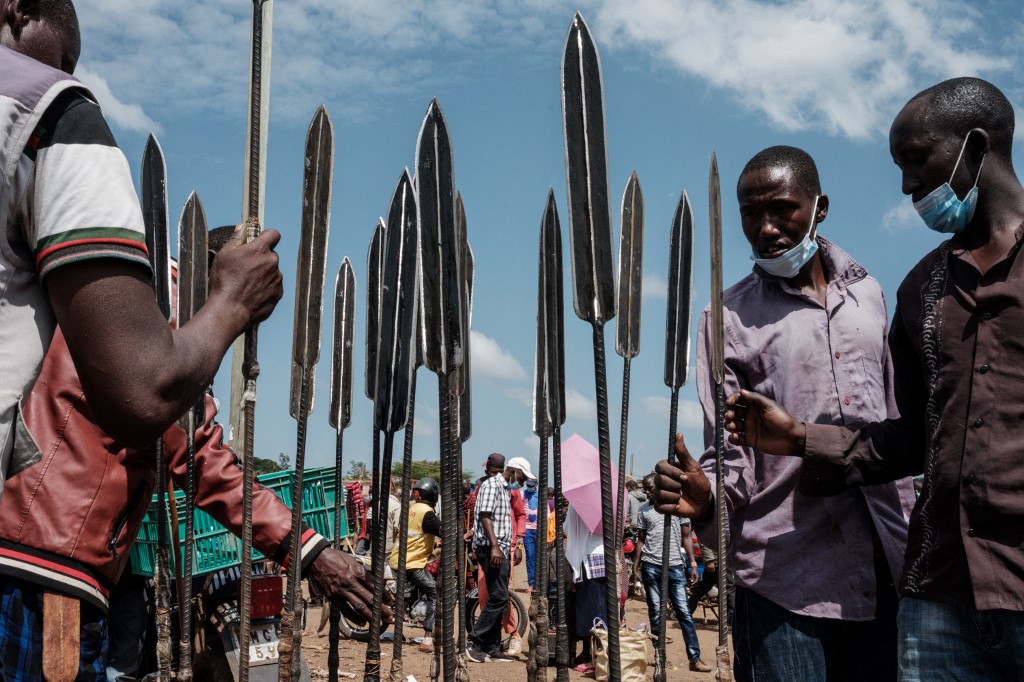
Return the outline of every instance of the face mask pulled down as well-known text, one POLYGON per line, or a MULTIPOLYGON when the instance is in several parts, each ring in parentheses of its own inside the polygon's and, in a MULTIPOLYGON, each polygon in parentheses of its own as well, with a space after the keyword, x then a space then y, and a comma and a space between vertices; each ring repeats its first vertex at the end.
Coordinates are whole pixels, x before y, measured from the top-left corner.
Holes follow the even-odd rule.
POLYGON ((818 250, 818 245, 816 241, 816 219, 819 197, 815 196, 811 214, 811 224, 801 242, 788 251, 781 255, 773 258, 761 258, 756 249, 752 249, 751 259, 769 274, 786 279, 794 277, 806 263, 810 261, 818 250))
POLYGON ((978 183, 984 160, 983 156, 974 184, 963 200, 959 199, 951 186, 951 182, 962 159, 969 134, 964 141, 949 181, 938 187, 926 196, 913 204, 915 209, 928 227, 938 233, 954 234, 962 232, 973 217, 978 197, 978 183))

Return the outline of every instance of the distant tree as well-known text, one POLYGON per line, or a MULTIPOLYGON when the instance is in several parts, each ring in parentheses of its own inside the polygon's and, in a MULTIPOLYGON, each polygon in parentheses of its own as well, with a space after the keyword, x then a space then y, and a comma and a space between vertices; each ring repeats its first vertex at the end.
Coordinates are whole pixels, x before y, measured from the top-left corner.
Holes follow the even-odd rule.
POLYGON ((365 462, 359 461, 354 461, 350 463, 347 473, 344 475, 349 479, 363 479, 367 478, 368 470, 365 462))
POLYGON ((287 470, 291 468, 291 465, 289 456, 282 452, 279 452, 278 463, 280 470, 287 470))
MULTIPOLYGON (((279 465, 279 462, 266 458, 254 457, 254 471, 257 476, 286 470, 287 467, 283 468, 279 465)), ((285 461, 285 465, 287 465, 287 461, 285 461)))

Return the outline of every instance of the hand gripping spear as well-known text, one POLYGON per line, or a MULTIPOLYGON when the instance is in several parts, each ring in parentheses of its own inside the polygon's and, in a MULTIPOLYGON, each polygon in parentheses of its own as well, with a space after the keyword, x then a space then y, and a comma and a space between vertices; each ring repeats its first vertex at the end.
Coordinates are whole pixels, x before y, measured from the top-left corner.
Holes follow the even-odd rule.
MULTIPOLYGON (((179 330, 194 316, 205 302, 207 294, 208 240, 207 222, 202 205, 194 191, 187 199, 179 221, 179 244, 177 302, 177 323, 179 330)), ((192 679, 191 660, 192 638, 191 608, 192 590, 195 481, 195 433, 205 414, 205 401, 201 398, 180 421, 186 432, 185 532, 180 622, 181 626, 178 679, 187 682, 192 679)))
MULTIPOLYGON (((155 137, 150 134, 145 149, 142 167, 142 205, 147 245, 153 271, 153 283, 158 305, 165 318, 169 320, 171 315, 171 283, 169 257, 168 211, 166 188, 166 168, 161 148, 155 137)), ((167 528, 166 475, 163 440, 159 437, 155 444, 158 535, 154 581, 157 642, 158 682, 170 682, 171 644, 169 576, 169 549, 167 528)))
MULTIPOLYGON (((709 174, 709 206, 711 253, 711 364, 712 376, 715 383, 715 435, 717 487, 716 494, 716 519, 718 531, 718 614, 727 614, 727 586, 726 581, 727 561, 726 528, 728 521, 725 490, 724 453, 725 396, 724 391, 724 313, 722 271, 722 230, 720 182, 716 155, 713 151, 709 174)), ((718 628, 719 640, 716 649, 716 680, 723 681, 732 680, 731 657, 728 650, 728 620, 720 615, 718 628)))
MULTIPOLYGON (((555 499, 556 606, 557 612, 556 635, 556 681, 567 682, 570 659, 567 612, 567 586, 565 568, 565 547, 562 529, 566 514, 565 501, 562 495, 561 428, 566 419, 565 406, 564 328, 562 244, 561 230, 553 192, 550 188, 541 224, 541 257, 543 280, 544 317, 542 339, 545 364, 546 419, 551 428, 552 437, 555 499)), ((542 489, 547 483, 541 476, 538 486, 542 489)), ((546 563, 541 567, 546 578, 548 568, 546 563)), ((548 511, 540 508, 538 519, 548 511)), ((541 583, 541 588, 546 594, 547 584, 541 583)), ((545 535, 541 544, 547 545, 545 535)))
MULTIPOLYGON (((374 420, 375 430, 384 432, 383 462, 380 469, 381 479, 390 472, 395 432, 407 426, 409 415, 409 390, 415 359, 414 343, 417 314, 416 280, 417 274, 417 209, 411 178, 406 170, 398 182, 391 202, 383 248, 384 267, 380 283, 379 336, 374 386, 375 390, 374 420)), ((368 682, 380 682, 380 669, 386 532, 387 494, 381 480, 379 494, 375 500, 372 568, 375 587, 364 678, 368 682)), ((374 296, 372 289, 367 296, 374 296)))
POLYGON ((601 73, 598 53, 588 28, 581 15, 577 12, 569 29, 562 64, 562 100, 567 170, 574 308, 578 318, 591 323, 593 330, 598 431, 606 587, 606 622, 608 629, 609 678, 615 680, 620 678, 618 553, 621 543, 615 536, 615 512, 612 498, 610 445, 607 388, 603 325, 615 316, 615 297, 611 256, 611 235, 601 73))
MULTIPOLYGON (((344 499, 343 474, 343 432, 350 425, 353 381, 353 350, 356 296, 356 283, 353 268, 349 259, 345 257, 337 275, 335 288, 333 350, 331 369, 331 400, 328 423, 336 430, 336 461, 334 481, 335 491, 333 539, 332 545, 335 550, 340 549, 341 527, 341 510, 344 499)), ((324 608, 329 609, 330 617, 328 664, 329 682, 338 682, 340 623, 340 610, 326 599, 324 608)))
MULTIPOLYGON (((253 443, 256 394, 256 382, 259 372, 257 356, 258 326, 254 324, 244 335, 242 346, 236 341, 233 352, 231 402, 233 432, 240 438, 243 457, 243 509, 241 566, 240 571, 239 682, 249 682, 249 644, 251 639, 252 529, 252 490, 255 480, 253 443)), ((245 201, 242 218, 247 222, 246 241, 250 241, 260 234, 262 220, 265 136, 268 119, 269 87, 265 92, 262 86, 264 77, 269 78, 273 0, 253 0, 251 43, 248 131, 245 168, 245 201)))
MULTIPOLYGON (((666 341, 664 371, 664 381, 671 391, 668 460, 671 464, 675 457, 675 437, 677 426, 679 391, 688 379, 692 290, 693 242, 693 216, 688 197, 685 190, 680 197, 670 232, 670 252, 668 274, 668 298, 666 316, 666 341)), ((655 682, 666 682, 667 676, 666 658, 667 606, 668 584, 671 544, 674 539, 671 531, 673 521, 671 515, 666 514, 664 520, 661 581, 660 586, 662 598, 660 602, 659 619, 661 626, 656 651, 655 682)))
POLYGON ((643 195, 635 170, 629 178, 622 200, 619 252, 618 285, 616 300, 618 315, 617 320, 616 353, 624 358, 620 431, 617 501, 618 505, 615 535, 620 545, 624 530, 626 513, 625 490, 631 359, 639 354, 642 289, 643 225, 644 214, 643 195))
POLYGON ((281 623, 279 678, 281 682, 298 681, 301 655, 301 612, 302 608, 301 579, 302 503, 306 432, 308 416, 313 407, 315 370, 320 354, 320 341, 332 188, 334 152, 334 138, 333 125, 325 107, 321 105, 311 121, 306 138, 302 201, 301 234, 298 254, 290 399, 290 415, 297 420, 297 438, 292 496, 292 525, 285 607, 281 623))
MULTIPOLYGON (((454 428, 458 424, 452 416, 452 397, 460 394, 459 371, 464 362, 463 311, 463 287, 460 280, 460 246, 456 227, 452 153, 449 133, 441 110, 435 98, 429 105, 418 139, 416 183, 420 226, 420 284, 424 366, 438 375, 441 476, 441 498, 450 501, 455 499, 455 479, 462 474, 454 468, 453 443, 459 437, 454 428)), ((442 520, 442 546, 440 586, 443 642, 442 647, 444 680, 454 680, 456 672, 455 639, 455 605, 457 597, 456 514, 444 513, 442 520)))

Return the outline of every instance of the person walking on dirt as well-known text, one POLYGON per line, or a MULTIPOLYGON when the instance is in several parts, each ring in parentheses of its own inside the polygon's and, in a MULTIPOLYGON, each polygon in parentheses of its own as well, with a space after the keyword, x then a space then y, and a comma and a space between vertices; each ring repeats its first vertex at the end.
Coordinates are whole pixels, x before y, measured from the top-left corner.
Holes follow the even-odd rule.
MULTIPOLYGON (((426 600, 426 613, 423 621, 424 635, 419 647, 423 652, 433 652, 432 634, 434 629, 437 598, 436 579, 425 567, 431 560, 436 540, 441 534, 441 522, 435 511, 439 493, 439 484, 433 478, 422 478, 417 481, 412 489, 412 497, 409 512, 405 568, 407 580, 417 587, 426 600)), ((395 542, 390 557, 390 567, 397 572, 399 564, 399 543, 395 542)))

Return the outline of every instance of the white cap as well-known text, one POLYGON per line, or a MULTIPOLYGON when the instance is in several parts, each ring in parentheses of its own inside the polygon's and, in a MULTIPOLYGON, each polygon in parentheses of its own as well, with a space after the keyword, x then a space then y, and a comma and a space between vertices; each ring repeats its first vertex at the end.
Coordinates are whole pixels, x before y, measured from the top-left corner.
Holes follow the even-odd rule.
POLYGON ((524 457, 515 457, 508 460, 506 464, 506 468, 513 468, 521 471, 531 480, 536 480, 537 478, 533 473, 529 462, 524 457))

